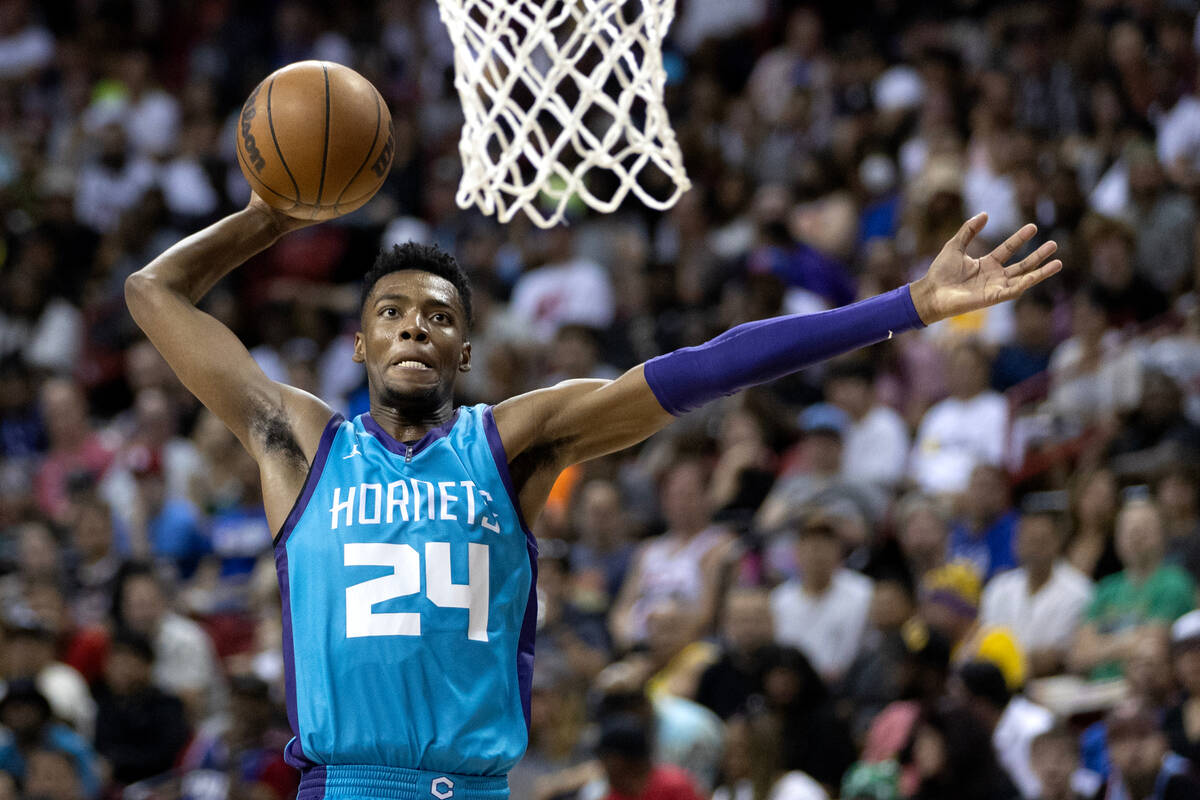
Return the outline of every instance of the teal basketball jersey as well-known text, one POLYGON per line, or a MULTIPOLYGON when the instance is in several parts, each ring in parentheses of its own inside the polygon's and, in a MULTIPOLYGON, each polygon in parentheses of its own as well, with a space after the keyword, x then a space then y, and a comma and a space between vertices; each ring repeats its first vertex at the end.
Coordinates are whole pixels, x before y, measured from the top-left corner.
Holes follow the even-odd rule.
POLYGON ((288 716, 294 735, 286 750, 287 761, 305 772, 301 797, 333 797, 334 777, 348 769, 375 776, 413 775, 414 797, 448 798, 498 796, 497 783, 521 757, 527 745, 536 604, 536 544, 522 517, 490 406, 459 407, 450 421, 413 443, 397 442, 366 413, 350 421, 336 415, 326 426, 307 481, 276 540, 275 555, 281 591, 288 716), (479 792, 463 791, 475 781, 479 792))

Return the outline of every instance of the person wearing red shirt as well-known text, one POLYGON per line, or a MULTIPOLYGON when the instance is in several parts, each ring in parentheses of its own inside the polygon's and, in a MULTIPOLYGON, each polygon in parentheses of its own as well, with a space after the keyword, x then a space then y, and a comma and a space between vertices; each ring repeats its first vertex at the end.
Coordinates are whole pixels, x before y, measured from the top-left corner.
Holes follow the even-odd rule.
POLYGON ((689 773, 676 766, 652 764, 650 739, 644 721, 634 715, 618 715, 604 722, 597 746, 597 753, 609 782, 610 790, 604 800, 702 800, 689 773))

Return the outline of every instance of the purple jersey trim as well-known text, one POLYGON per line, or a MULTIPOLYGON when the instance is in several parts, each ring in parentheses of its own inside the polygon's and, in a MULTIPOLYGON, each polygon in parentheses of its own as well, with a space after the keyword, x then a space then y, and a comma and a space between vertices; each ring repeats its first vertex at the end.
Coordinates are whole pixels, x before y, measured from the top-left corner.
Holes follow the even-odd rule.
POLYGON ((321 435, 317 451, 311 464, 301 492, 297 498, 283 524, 273 541, 275 548, 282 547, 303 514, 318 483, 338 428, 345 419, 341 414, 335 413, 327 423, 321 435))
POLYGON ((536 593, 538 548, 536 539, 525 520, 509 468, 507 454, 494 419, 493 409, 490 405, 483 412, 483 423, 492 457, 526 537, 531 569, 530 591, 517 648, 517 672, 519 689, 528 732, 531 722, 531 688, 533 671, 537 612, 537 597, 536 593))
POLYGON ((535 644, 538 603, 536 589, 538 569, 536 539, 531 535, 527 535, 531 574, 530 590, 517 649, 517 668, 518 684, 528 735, 531 727, 531 689, 534 666, 535 644))
MULTIPOLYGON (((344 418, 339 414, 334 414, 323 431, 317 451, 301 492, 275 539, 274 548, 281 603, 282 633, 282 649, 285 673, 285 689, 288 720, 294 735, 299 736, 298 716, 295 690, 294 646, 291 620, 290 597, 290 583, 288 565, 287 540, 303 515, 320 479, 335 437, 344 418)), ((285 749, 285 761, 296 768, 306 767, 310 763, 303 754, 298 738, 293 738, 285 749)))
POLYGON ((324 800, 326 793, 326 769, 325 765, 308 766, 300 767, 303 772, 296 800, 324 800))
POLYGON ((369 413, 362 414, 361 419, 364 429, 373 435, 386 449, 395 454, 402 456, 416 455, 437 441, 447 436, 459 418, 459 410, 457 407, 450 418, 445 422, 429 431, 419 440, 411 444, 400 442, 385 431, 369 413))
POLYGON ((288 560, 286 546, 282 545, 276 549, 277 576, 280 588, 282 627, 282 652, 284 661, 286 709, 288 721, 295 738, 289 741, 284 751, 284 759, 290 765, 298 769, 302 769, 312 764, 302 752, 299 740, 299 730, 296 692, 294 644, 291 620, 288 560))

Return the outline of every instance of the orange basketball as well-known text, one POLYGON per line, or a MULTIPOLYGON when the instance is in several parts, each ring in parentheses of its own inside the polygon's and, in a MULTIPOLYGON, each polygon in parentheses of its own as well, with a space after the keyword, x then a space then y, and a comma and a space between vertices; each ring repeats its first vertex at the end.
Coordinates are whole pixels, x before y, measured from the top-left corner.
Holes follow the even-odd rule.
POLYGON ((395 151, 390 110, 374 86, 356 71, 338 64, 313 60, 294 63, 273 72, 255 88, 243 105, 237 137, 238 164, 253 190, 270 205, 297 218, 324 220, 346 214, 362 206, 376 193, 389 173, 395 151))

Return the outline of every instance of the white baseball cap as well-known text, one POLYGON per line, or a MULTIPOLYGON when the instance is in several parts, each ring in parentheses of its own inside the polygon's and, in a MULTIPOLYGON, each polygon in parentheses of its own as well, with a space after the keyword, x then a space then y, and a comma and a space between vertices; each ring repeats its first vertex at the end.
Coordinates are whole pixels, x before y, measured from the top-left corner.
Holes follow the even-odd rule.
POLYGON ((1176 647, 1183 645, 1200 645, 1200 610, 1194 610, 1176 619, 1171 629, 1171 644, 1176 647))

